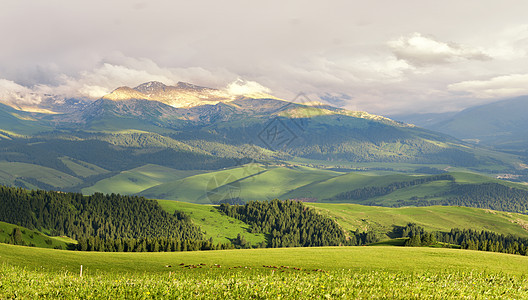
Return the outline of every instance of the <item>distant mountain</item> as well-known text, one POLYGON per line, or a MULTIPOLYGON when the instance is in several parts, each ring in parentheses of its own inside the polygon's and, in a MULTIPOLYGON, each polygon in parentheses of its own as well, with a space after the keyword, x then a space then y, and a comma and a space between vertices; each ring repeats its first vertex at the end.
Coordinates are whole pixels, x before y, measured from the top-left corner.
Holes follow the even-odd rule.
POLYGON ((425 128, 429 128, 433 125, 447 120, 451 118, 459 112, 446 112, 444 113, 423 113, 407 114, 389 115, 388 117, 392 119, 410 124, 413 124, 419 127, 425 128))
POLYGON ((157 101, 175 107, 182 107, 187 108, 201 105, 210 104, 214 105, 220 102, 225 102, 234 100, 236 96, 231 95, 225 91, 221 90, 203 87, 183 82, 179 82, 174 86, 169 86, 160 82, 152 81, 140 85, 134 88, 124 87, 118 88, 109 94, 104 96, 103 99, 117 101, 139 99, 157 101))
POLYGON ((5 139, 6 134, 23 135, 32 134, 37 133, 41 131, 47 131, 51 129, 51 128, 47 122, 40 120, 38 116, 45 116, 45 115, 18 110, 15 109, 7 105, 0 103, 0 140, 3 136, 5 139))
POLYGON ((429 129, 445 133, 461 139, 468 140, 480 144, 506 150, 520 150, 525 151, 528 147, 528 96, 514 98, 466 109, 445 120, 425 126, 429 129))
POLYGON ((488 173, 516 174, 521 167, 521 162, 516 156, 479 148, 446 135, 364 112, 347 110, 326 105, 293 103, 273 98, 253 98, 247 97, 221 98, 223 91, 182 83, 170 87, 158 82, 149 82, 134 88, 120 87, 104 97, 90 103, 69 101, 67 113, 44 114, 20 111, 4 105, 0 105, 0 183, 27 187, 78 191, 117 173, 151 164, 182 170, 215 170, 242 165, 252 161, 267 165, 297 165, 391 171, 458 168, 488 173), (192 107, 181 107, 192 103, 192 107))

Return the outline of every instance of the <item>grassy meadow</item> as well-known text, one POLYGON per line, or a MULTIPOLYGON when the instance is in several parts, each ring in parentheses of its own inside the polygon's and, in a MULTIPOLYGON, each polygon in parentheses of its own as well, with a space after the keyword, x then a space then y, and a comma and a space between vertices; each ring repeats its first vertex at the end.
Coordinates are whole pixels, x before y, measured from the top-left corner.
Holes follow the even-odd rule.
POLYGON ((175 210, 181 211, 188 215, 192 219, 193 223, 199 226, 202 230, 207 238, 212 237, 215 243, 225 243, 236 238, 238 234, 243 235, 247 241, 254 245, 266 240, 264 234, 249 233, 248 231, 249 225, 237 219, 224 215, 211 205, 203 205, 176 201, 164 200, 158 200, 158 202, 162 208, 170 213, 174 213, 175 210))
POLYGON ((154 299, 158 298, 199 299, 223 299, 227 298, 246 299, 289 299, 313 297, 319 299, 380 298, 417 299, 430 298, 528 298, 528 284, 526 278, 528 267, 528 258, 523 256, 452 249, 390 247, 336 247, 264 249, 163 253, 117 253, 73 252, 60 250, 31 248, 1 244, 0 249, 0 298, 57 298, 154 299), (83 278, 80 277, 80 264, 83 264, 83 278))
POLYGON ((387 234, 393 229, 393 225, 404 226, 409 223, 415 223, 428 231, 448 231, 453 228, 493 231, 500 234, 511 234, 523 237, 528 237, 528 215, 483 209, 454 206, 438 206, 393 208, 352 204, 305 203, 308 206, 313 207, 323 214, 333 218, 346 230, 374 231, 381 234, 387 234))
POLYGON ((0 222, 0 243, 10 239, 14 228, 20 228, 21 232, 21 238, 25 245, 30 245, 34 247, 47 248, 57 248, 66 249, 68 243, 76 243, 76 241, 67 237, 53 236, 49 236, 41 232, 34 230, 32 230, 15 225, 3 222, 0 222))
POLYGON ((134 194, 158 185, 168 182, 199 174, 203 172, 198 170, 178 170, 157 165, 152 164, 148 164, 143 166, 122 172, 114 176, 99 181, 94 185, 90 187, 82 189, 83 194, 92 194, 96 192, 108 193, 109 194, 114 193, 125 194, 134 194))
MULTIPOLYGON (((92 186, 81 189, 84 194, 91 194, 95 192, 129 194, 134 194, 153 199, 174 200, 202 204, 214 204, 220 200, 231 198, 239 198, 244 201, 274 199, 289 199, 308 198, 318 202, 337 202, 329 199, 341 193, 367 187, 384 187, 394 183, 411 181, 417 178, 416 174, 406 174, 389 171, 339 171, 301 166, 268 166, 257 164, 251 164, 215 171, 198 171, 178 170, 156 165, 151 164, 125 171, 97 182, 92 186)), ((430 200, 442 199, 433 195, 448 194, 453 188, 453 184, 472 184, 497 183, 519 189, 528 189, 526 185, 495 179, 491 177, 469 172, 455 172, 459 169, 449 169, 455 181, 441 180, 424 183, 398 189, 386 195, 351 202, 365 204, 375 202, 388 206, 396 204, 398 200, 411 201, 417 197, 426 197, 430 200)))

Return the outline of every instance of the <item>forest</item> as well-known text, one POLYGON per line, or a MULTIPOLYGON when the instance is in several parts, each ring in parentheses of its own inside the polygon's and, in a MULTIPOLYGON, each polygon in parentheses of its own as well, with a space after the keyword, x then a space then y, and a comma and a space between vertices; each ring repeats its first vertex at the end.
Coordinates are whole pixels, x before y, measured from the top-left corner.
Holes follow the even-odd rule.
MULTIPOLYGON (((228 244, 213 243, 212 239, 206 239, 200 230, 185 213, 178 211, 170 214, 163 210, 156 201, 148 200, 142 197, 95 193, 89 197, 78 193, 68 193, 36 190, 0 186, 0 221, 18 225, 27 228, 48 231, 55 236, 67 236, 78 241, 78 245, 71 245, 71 250, 132 252, 185 251, 258 247, 279 247, 347 245, 361 245, 373 242, 377 238, 371 233, 354 232, 347 235, 335 221, 318 213, 313 209, 304 206, 302 202, 277 200, 260 202, 255 201, 242 205, 221 204, 218 209, 225 214, 241 220, 250 225, 249 232, 266 234, 267 241, 256 245, 247 244, 243 235, 239 235, 228 244)), ((21 243, 18 232, 13 231, 11 239, 4 242, 17 244, 21 243)))
POLYGON ((52 235, 59 236, 64 235, 74 239, 97 237, 104 239, 171 238, 182 240, 202 240, 203 236, 199 228, 193 224, 179 212, 172 215, 163 210, 156 202, 140 197, 115 195, 117 194, 105 195, 98 193, 89 196, 84 196, 78 193, 67 193, 36 190, 29 191, 21 188, 0 186, 0 221, 19 225, 30 229, 49 230, 52 235))
POLYGON ((408 237, 404 245, 413 247, 426 246, 432 246, 440 244, 444 247, 449 247, 458 246, 457 248, 473 250, 504 253, 522 255, 528 255, 528 238, 524 238, 511 235, 498 234, 490 231, 478 231, 470 229, 460 229, 456 228, 452 229, 448 232, 427 232, 421 227, 412 223, 410 223, 401 229, 402 237, 408 237))
POLYGON ((287 200, 288 201, 272 200, 270 201, 251 201, 243 205, 231 205, 223 203, 219 206, 219 210, 229 216, 241 220, 250 225, 250 232, 267 234, 268 238, 268 247, 300 247, 329 246, 348 245, 350 241, 347 238, 345 233, 336 222, 316 212, 314 209, 304 206, 302 202, 287 200))
POLYGON ((526 214, 528 211, 528 191, 509 187, 498 183, 484 183, 480 184, 473 184, 455 185, 447 192, 434 195, 430 197, 416 198, 406 201, 399 200, 394 206, 399 207, 412 205, 413 206, 429 206, 433 205, 456 206, 460 206, 480 208, 521 213, 526 214), (431 197, 442 197, 445 199, 439 200, 432 200, 431 197))

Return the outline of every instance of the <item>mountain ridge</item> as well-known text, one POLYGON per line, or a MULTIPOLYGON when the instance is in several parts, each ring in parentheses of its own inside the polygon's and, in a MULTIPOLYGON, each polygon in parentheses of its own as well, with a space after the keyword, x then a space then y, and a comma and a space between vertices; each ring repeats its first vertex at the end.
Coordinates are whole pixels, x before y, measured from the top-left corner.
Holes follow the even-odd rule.
MULTIPOLYGON (((82 164, 115 172, 120 172, 150 164, 158 164, 177 169, 194 170, 215 170, 222 168, 239 166, 252 161, 272 165, 314 166, 358 169, 357 164, 368 165, 367 169, 392 168, 385 166, 402 164, 408 170, 457 168, 490 174, 503 174, 507 178, 521 170, 522 163, 517 156, 493 151, 466 143, 444 134, 402 123, 381 116, 324 105, 308 105, 270 98, 258 98, 240 97, 230 101, 187 107, 175 107, 160 101, 149 99, 142 91, 153 94, 162 93, 170 88, 160 82, 146 82, 135 89, 122 87, 115 90, 112 97, 104 97, 90 103, 68 101, 73 105, 80 103, 79 109, 59 114, 42 114, 23 112, 0 104, 0 114, 5 116, 0 122, 0 162, 22 163, 23 168, 40 170, 38 174, 46 173, 44 167, 59 171, 51 181, 43 177, 27 178, 31 171, 22 176, 12 167, 6 174, 0 172, 0 183, 13 184, 19 183, 29 187, 51 187, 64 188, 56 178, 74 175, 77 186, 71 185, 67 189, 82 189, 112 174, 88 172, 82 164), (84 170, 94 177, 79 178, 71 168, 84 170)), ((182 83, 170 89, 186 89, 196 93, 203 93, 203 87, 182 83)), ((165 96, 171 98, 170 92, 165 96)))
POLYGON ((489 146, 499 149, 505 150, 524 151, 528 146, 528 118, 525 117, 528 110, 528 96, 521 96, 513 98, 506 99, 482 105, 471 107, 454 114, 443 116, 439 115, 440 119, 435 122, 428 122, 426 120, 419 124, 428 129, 451 135, 457 138, 465 140, 485 146, 489 146))

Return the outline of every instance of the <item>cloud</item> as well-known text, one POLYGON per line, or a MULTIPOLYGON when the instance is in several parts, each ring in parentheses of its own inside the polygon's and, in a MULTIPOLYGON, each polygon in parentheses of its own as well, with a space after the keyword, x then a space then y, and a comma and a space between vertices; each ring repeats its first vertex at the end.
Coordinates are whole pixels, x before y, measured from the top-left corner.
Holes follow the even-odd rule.
POLYGON ((230 94, 235 95, 248 95, 263 94, 267 94, 271 92, 271 90, 254 81, 249 81, 238 78, 237 80, 229 84, 226 89, 230 94))
MULTIPOLYGON (((413 111, 440 111, 467 107, 471 93, 447 89, 457 83, 497 77, 506 74, 524 74, 528 68, 528 29, 525 12, 528 8, 526 0, 511 0, 509 6, 516 9, 504 9, 504 2, 487 0, 462 4, 458 1, 450 0, 426 4, 422 1, 377 1, 371 2, 335 1, 330 6, 322 2, 297 0, 278 2, 271 1, 259 3, 241 0, 215 1, 158 1, 154 6, 144 1, 47 1, 12 1, 0 10, 0 37, 4 47, 0 47, 0 77, 20 86, 8 87, 0 93, 13 101, 36 102, 47 93, 96 98, 122 85, 134 86, 145 81, 156 80, 169 84, 181 81, 221 89, 240 78, 272 90, 275 97, 292 100, 301 90, 316 101, 316 96, 334 95, 335 105, 382 114, 413 111), (338 98, 349 94, 350 99, 338 98)), ((233 90, 252 89, 260 90, 260 86, 242 86, 233 85, 233 90)))
POLYGON ((41 101, 41 97, 40 93, 33 91, 33 90, 18 84, 10 80, 0 79, 0 101, 12 104, 25 105, 31 105, 39 103, 41 101))
POLYGON ((92 99, 97 99, 109 93, 118 87, 123 86, 134 87, 142 83, 150 81, 158 81, 168 85, 173 85, 180 81, 216 88, 224 88, 233 95, 239 95, 268 96, 271 90, 255 81, 245 80, 232 73, 222 70, 211 71, 200 67, 172 68, 160 67, 150 59, 142 58, 131 58, 118 53, 106 59, 93 69, 80 72, 77 76, 69 76, 65 74, 55 74, 57 84, 43 84, 27 87, 6 79, 0 79, 0 101, 18 105, 37 105, 46 97, 53 96, 56 102, 68 97, 77 98, 81 97, 92 99))
POLYGON ((513 97, 528 94, 528 74, 513 74, 509 75, 506 75, 494 77, 487 80, 478 80, 464 81, 457 83, 451 84, 447 87, 451 91, 464 93, 479 98, 496 98, 513 97))
POLYGON ((462 60, 478 60, 482 61, 491 59, 490 56, 481 50, 454 43, 447 43, 439 41, 429 36, 425 36, 416 32, 409 36, 401 37, 395 40, 389 41, 388 44, 395 56, 399 59, 407 61, 412 64, 419 66, 451 63, 462 60))

